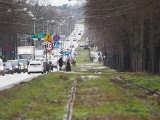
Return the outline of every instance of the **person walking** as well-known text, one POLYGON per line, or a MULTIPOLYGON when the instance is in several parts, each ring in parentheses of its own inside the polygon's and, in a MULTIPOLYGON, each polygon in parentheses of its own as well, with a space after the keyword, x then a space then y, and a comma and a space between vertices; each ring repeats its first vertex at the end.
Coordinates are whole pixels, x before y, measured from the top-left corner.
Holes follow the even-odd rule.
POLYGON ((73 56, 71 64, 73 64, 75 67, 76 63, 76 58, 74 57, 73 56))
POLYGON ((63 57, 62 55, 58 61, 59 65, 59 70, 61 71, 62 70, 63 62, 63 57))
POLYGON ((66 65, 66 71, 71 71, 71 66, 70 59, 68 59, 66 65))
POLYGON ((98 60, 100 64, 101 66, 102 64, 102 58, 99 54, 98 60))

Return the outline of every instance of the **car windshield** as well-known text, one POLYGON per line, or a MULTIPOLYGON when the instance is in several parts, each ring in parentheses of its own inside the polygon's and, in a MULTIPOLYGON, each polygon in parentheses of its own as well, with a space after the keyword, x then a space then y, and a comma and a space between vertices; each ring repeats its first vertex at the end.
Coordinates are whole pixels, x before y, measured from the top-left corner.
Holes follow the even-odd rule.
POLYGON ((27 59, 19 59, 19 62, 25 64, 23 65, 27 65, 27 59))
POLYGON ((23 65, 23 63, 18 63, 21 65, 23 65))
POLYGON ((24 55, 19 55, 19 58, 22 59, 28 59, 28 60, 32 59, 32 54, 22 54, 24 55))
POLYGON ((12 65, 18 65, 18 61, 16 60, 9 60, 6 62, 11 62, 12 65))
POLYGON ((38 63, 36 64, 30 64, 30 66, 37 66, 42 65, 38 63))
POLYGON ((7 67, 11 66, 11 63, 10 62, 6 62, 5 65, 7 67))

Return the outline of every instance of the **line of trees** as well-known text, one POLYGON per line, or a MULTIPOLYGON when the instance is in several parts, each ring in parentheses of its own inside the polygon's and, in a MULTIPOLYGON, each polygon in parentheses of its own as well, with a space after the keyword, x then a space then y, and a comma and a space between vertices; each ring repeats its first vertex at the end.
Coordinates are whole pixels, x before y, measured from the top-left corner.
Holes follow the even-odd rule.
MULTIPOLYGON (((66 19, 70 16, 71 16, 67 10, 62 10, 61 10, 56 7, 49 4, 48 4, 47 0, 0 0, 0 52, 2 52, 2 56, 0 56, 4 61, 8 59, 15 59, 16 57, 17 50, 17 46, 23 45, 20 43, 25 43, 28 45, 33 45, 33 40, 29 39, 28 38, 28 42, 26 42, 27 40, 26 36, 34 33, 34 30, 36 34, 41 33, 46 33, 49 29, 49 32, 53 32, 54 33, 58 31, 58 27, 60 22, 64 21, 66 19), (56 23, 52 23, 51 21, 55 21, 53 20, 57 21, 56 23), (34 26, 34 22, 35 20, 35 24, 34 26), (35 30, 34 29, 35 26, 35 30)), ((68 24, 70 24, 73 30, 74 24, 75 24, 73 19, 69 20, 68 19, 68 24), (71 24, 74 23, 73 25, 71 24)), ((61 32, 66 32, 66 26, 62 26, 61 30, 63 31, 61 32)), ((65 5, 69 8, 70 6, 65 5)), ((63 5, 62 8, 63 9, 63 5)))
POLYGON ((84 8, 85 10, 85 23, 88 28, 90 36, 90 42, 95 44, 98 48, 106 56, 105 60, 105 64, 111 67, 120 71, 143 72, 147 72, 156 74, 160 74, 160 26, 159 28, 160 22, 160 1, 158 0, 101 0, 86 0, 86 4, 84 8))

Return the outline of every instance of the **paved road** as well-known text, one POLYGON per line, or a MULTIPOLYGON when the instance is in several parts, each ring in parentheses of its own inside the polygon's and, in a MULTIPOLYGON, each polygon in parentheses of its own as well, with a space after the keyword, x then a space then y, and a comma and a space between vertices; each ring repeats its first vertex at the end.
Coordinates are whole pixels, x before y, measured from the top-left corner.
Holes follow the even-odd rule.
MULTIPOLYGON (((23 73, 19 74, 15 73, 13 75, 9 74, 5 74, 5 76, 0 76, 0 91, 4 89, 9 88, 13 86, 22 82, 26 82, 27 81, 32 80, 32 79, 42 75, 41 73, 33 73, 29 74, 27 73, 23 73)), ((53 72, 57 72, 57 68, 56 70, 55 68, 53 72)))

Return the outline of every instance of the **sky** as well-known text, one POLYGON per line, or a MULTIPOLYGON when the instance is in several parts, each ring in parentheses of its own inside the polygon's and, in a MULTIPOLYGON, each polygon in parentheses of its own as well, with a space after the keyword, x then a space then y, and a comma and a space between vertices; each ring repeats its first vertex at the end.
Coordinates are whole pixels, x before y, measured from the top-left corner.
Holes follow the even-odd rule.
POLYGON ((48 0, 51 5, 56 6, 60 6, 64 4, 68 4, 67 3, 70 5, 77 3, 76 2, 76 0, 70 0, 72 1, 66 0, 48 0))

